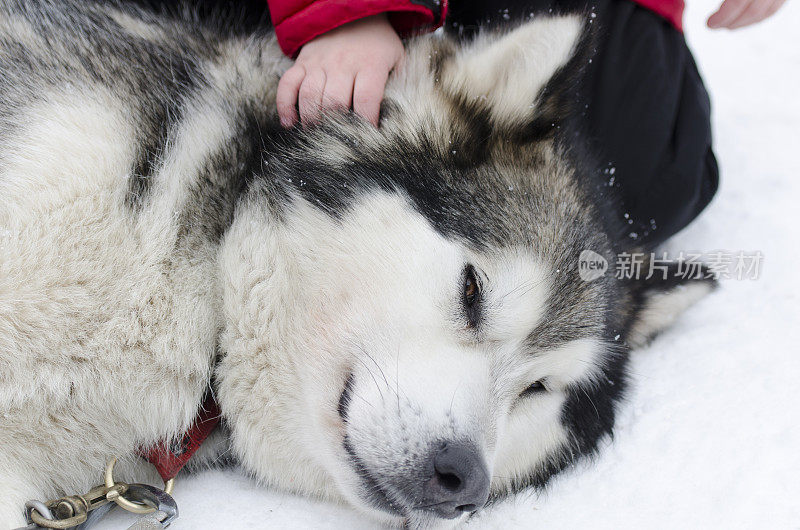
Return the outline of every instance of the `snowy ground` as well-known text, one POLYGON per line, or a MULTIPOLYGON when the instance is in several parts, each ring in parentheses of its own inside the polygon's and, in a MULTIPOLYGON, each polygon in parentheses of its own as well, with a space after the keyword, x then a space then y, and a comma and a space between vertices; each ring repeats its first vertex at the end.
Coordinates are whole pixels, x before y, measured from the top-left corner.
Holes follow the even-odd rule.
MULTIPOLYGON (((688 36, 714 100, 716 147, 723 178, 719 195, 701 218, 667 245, 676 251, 759 250, 764 254, 762 277, 757 281, 726 281, 719 291, 688 312, 672 330, 633 357, 634 388, 619 417, 616 439, 604 448, 599 458, 555 479, 546 495, 522 494, 475 517, 467 528, 696 528, 800 529, 800 269, 800 238, 796 235, 800 195, 800 2, 792 0, 773 19, 755 27, 734 32, 710 32, 703 22, 716 6, 716 0, 689 1, 686 23, 688 36)), ((374 524, 346 507, 316 502, 263 489, 234 471, 214 471, 180 479, 174 492, 182 514, 174 529, 325 528, 372 529, 374 524)), ((131 518, 116 513, 99 528, 124 528, 131 518)))

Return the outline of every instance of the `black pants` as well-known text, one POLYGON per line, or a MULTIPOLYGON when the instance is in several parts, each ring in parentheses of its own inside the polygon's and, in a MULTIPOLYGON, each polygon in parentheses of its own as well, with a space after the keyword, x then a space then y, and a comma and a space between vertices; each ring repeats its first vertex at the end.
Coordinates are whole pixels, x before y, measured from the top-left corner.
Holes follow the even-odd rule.
POLYGON ((683 35, 662 18, 628 0, 593 0, 588 6, 585 0, 452 1, 445 30, 468 38, 481 25, 501 24, 536 13, 590 11, 597 15, 591 21, 599 25, 597 53, 588 66, 580 96, 586 112, 580 117, 592 143, 591 149, 600 162, 598 193, 615 194, 620 208, 619 215, 628 235, 644 246, 652 248, 688 225, 712 199, 718 184, 718 168, 711 144, 710 105, 708 95, 683 35))

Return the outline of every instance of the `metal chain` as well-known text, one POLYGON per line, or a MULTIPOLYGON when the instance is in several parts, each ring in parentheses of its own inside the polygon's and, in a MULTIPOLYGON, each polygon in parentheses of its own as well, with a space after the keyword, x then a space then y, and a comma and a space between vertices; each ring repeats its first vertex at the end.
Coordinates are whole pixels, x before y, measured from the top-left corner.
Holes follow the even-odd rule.
POLYGON ((106 468, 104 484, 94 487, 86 494, 68 496, 46 502, 35 500, 28 501, 25 505, 26 518, 29 525, 15 530, 64 529, 86 530, 117 505, 128 511, 147 515, 132 525, 129 530, 148 530, 165 528, 178 517, 177 505, 170 494, 174 480, 167 481, 163 490, 145 484, 129 484, 122 482, 114 482, 113 470, 116 459, 112 459, 106 468))
POLYGON ((173 521, 178 518, 178 510, 177 505, 172 496, 165 491, 148 485, 140 484, 130 484, 129 496, 134 500, 140 503, 153 507, 155 511, 140 520, 129 528, 129 530, 160 530, 167 527, 173 521))

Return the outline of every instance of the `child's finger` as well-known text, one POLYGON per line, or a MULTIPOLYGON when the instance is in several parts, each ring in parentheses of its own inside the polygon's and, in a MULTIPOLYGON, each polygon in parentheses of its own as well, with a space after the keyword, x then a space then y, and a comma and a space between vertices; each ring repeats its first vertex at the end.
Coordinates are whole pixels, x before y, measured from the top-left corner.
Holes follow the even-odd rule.
POLYGON ((307 73, 300 87, 298 94, 298 105, 301 123, 305 125, 318 121, 320 114, 323 90, 325 85, 325 72, 321 69, 315 69, 307 73))
POLYGON ((707 24, 709 27, 714 28, 727 27, 729 23, 738 17, 748 6, 750 2, 749 0, 725 0, 716 12, 709 17, 707 24))
POLYGON ((765 18, 767 11, 771 5, 770 0, 753 0, 745 10, 727 26, 731 29, 735 29, 755 23, 765 18))
POLYGON ((352 98, 354 87, 355 75, 351 73, 326 73, 326 78, 324 90, 322 98, 322 107, 325 109, 332 109, 339 108, 347 110, 351 107, 352 98))
POLYGON ((785 2, 785 0, 774 0, 767 12, 765 18, 771 17, 774 14, 782 7, 785 2))
POLYGON ((757 0, 753 3, 758 5, 758 9, 749 14, 750 18, 748 19, 744 18, 748 15, 747 11, 737 19, 729 26, 733 29, 758 22, 770 17, 782 6, 785 0, 757 0))
POLYGON ((377 127, 379 118, 380 106, 389 72, 383 69, 378 71, 363 71, 358 73, 355 80, 353 94, 353 110, 358 114, 365 118, 377 127))
POLYGON ((276 105, 282 127, 290 127, 295 124, 298 118, 296 107, 299 89, 305 76, 305 71, 302 66, 295 64, 283 74, 278 84, 276 98, 276 105))

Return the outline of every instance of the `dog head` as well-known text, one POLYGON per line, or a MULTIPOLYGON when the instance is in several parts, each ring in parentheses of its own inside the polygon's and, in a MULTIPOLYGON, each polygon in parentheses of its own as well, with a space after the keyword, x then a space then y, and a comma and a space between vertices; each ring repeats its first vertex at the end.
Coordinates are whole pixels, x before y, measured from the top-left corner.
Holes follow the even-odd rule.
POLYGON ((656 307, 683 308, 708 289, 704 282, 689 290, 670 284, 622 282, 609 275, 587 282, 579 277, 578 256, 588 248, 609 259, 618 249, 599 219, 601 214, 587 190, 590 174, 555 139, 588 46, 580 17, 535 19, 507 32, 483 35, 464 46, 433 35, 411 42, 406 63, 389 83, 382 125, 377 130, 348 115, 329 116, 319 127, 286 135, 265 153, 260 176, 253 181, 221 246, 225 320, 217 378, 220 402, 231 430, 233 449, 247 469, 266 482, 293 491, 345 500, 386 522, 416 527, 453 524, 484 505, 489 496, 544 483, 550 475, 587 453, 612 429, 615 405, 624 391, 628 343, 645 340, 670 322, 656 307))

